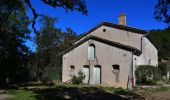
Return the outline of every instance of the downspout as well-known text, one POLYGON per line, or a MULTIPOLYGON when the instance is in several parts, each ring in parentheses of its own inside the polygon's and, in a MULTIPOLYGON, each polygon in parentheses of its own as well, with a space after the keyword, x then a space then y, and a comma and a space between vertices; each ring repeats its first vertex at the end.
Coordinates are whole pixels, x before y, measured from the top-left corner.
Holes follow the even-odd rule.
MULTIPOLYGON (((135 75, 133 74, 135 74, 134 70, 135 72, 134 67, 134 55, 136 52, 136 50, 132 50, 132 70, 131 68, 132 72, 131 75, 132 73, 131 81, 132 85, 132 89, 135 85, 135 79, 134 81, 135 75)), ((141 52, 143 51, 142 47, 143 49, 143 38, 147 36, 149 34, 148 30, 147 33, 141 37, 141 52)))
POLYGON ((141 52, 143 51, 142 47, 143 49, 143 42, 142 42, 144 37, 146 37, 149 33, 149 31, 147 31, 147 33, 141 37, 141 52))
POLYGON ((134 75, 135 74, 134 69, 134 55, 136 52, 136 50, 132 50, 132 74, 131 72, 132 76, 131 78, 132 88, 135 86, 134 75))

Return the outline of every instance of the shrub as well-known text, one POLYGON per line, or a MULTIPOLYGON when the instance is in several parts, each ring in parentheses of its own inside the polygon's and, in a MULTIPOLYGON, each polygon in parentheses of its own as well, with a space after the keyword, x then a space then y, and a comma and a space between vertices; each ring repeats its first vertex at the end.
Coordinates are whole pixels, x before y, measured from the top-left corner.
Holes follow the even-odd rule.
POLYGON ((149 65, 141 65, 139 66, 138 66, 135 73, 136 77, 136 82, 137 84, 150 85, 156 84, 156 83, 160 78, 160 72, 158 68, 158 67, 153 66, 149 65))
POLYGON ((162 77, 167 75, 167 71, 169 71, 169 70, 166 64, 159 64, 159 66, 158 67, 161 72, 160 75, 161 73, 161 78, 164 78, 162 77))
POLYGON ((72 77, 72 83, 75 84, 79 84, 83 83, 83 81, 85 77, 85 76, 82 71, 79 71, 78 74, 78 76, 74 75, 70 76, 72 77))
POLYGON ((59 73, 55 67, 53 68, 47 68, 49 67, 45 68, 45 72, 43 74, 41 78, 41 82, 43 83, 47 83, 54 80, 60 80, 60 74, 59 73))

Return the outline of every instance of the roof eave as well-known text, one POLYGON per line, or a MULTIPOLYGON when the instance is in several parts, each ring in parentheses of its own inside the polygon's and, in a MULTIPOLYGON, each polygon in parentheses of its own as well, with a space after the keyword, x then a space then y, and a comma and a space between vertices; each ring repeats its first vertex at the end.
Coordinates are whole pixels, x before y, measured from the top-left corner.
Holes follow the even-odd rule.
POLYGON ((91 39, 104 43, 118 48, 127 50, 128 51, 133 52, 135 50, 134 54, 138 56, 140 56, 140 55, 142 52, 136 48, 126 45, 118 43, 119 42, 114 42, 109 40, 103 39, 102 38, 90 35, 90 36, 87 37, 82 40, 76 44, 75 44, 70 48, 65 51, 65 53, 64 51, 62 55, 66 54, 67 53, 75 48, 85 42, 89 40, 90 39, 91 39))
POLYGON ((103 22, 94 27, 90 30, 87 32, 83 34, 72 42, 73 44, 77 41, 89 34, 93 31, 102 26, 105 26, 114 28, 123 30, 133 32, 139 34, 145 34, 143 35, 147 34, 147 31, 145 30, 143 30, 132 27, 121 25, 115 24, 108 22, 103 22))

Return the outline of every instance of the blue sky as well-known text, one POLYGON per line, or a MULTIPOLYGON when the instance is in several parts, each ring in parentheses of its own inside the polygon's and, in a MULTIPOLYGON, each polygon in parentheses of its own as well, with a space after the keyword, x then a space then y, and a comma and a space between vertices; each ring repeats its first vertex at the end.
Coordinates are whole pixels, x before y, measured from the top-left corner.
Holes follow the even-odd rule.
MULTIPOLYGON (((55 17, 58 17, 58 22, 56 23, 56 27, 60 28, 63 30, 67 27, 71 27, 76 33, 81 34, 87 31, 96 25, 104 21, 112 22, 113 23, 117 24, 118 22, 118 15, 121 13, 125 13, 127 17, 127 26, 130 26, 145 30, 158 29, 163 29, 167 26, 164 23, 158 22, 154 19, 153 15, 154 11, 154 8, 157 2, 157 0, 86 0, 87 10, 88 10, 88 14, 87 16, 83 15, 79 12, 76 11, 72 12, 71 11, 67 12, 62 8, 54 8, 49 6, 42 3, 41 0, 31 0, 31 2, 34 7, 39 14, 43 14, 55 17)), ((27 41, 27 45, 34 51, 36 46, 32 43, 34 42, 27 41)), ((28 17, 29 15, 31 19, 32 17, 32 13, 29 9, 28 12, 28 17)), ((34 37, 34 33, 32 33, 31 36, 34 37)))

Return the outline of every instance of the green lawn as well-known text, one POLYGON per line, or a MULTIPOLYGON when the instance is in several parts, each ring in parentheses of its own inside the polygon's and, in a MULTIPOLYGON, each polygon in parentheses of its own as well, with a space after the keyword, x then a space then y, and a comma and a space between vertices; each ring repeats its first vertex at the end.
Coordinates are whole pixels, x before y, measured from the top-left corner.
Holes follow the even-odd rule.
POLYGON ((38 94, 36 94, 32 91, 24 90, 15 90, 11 89, 13 90, 8 90, 8 94, 11 94, 15 96, 12 98, 6 99, 9 100, 38 100, 34 97, 38 94))

